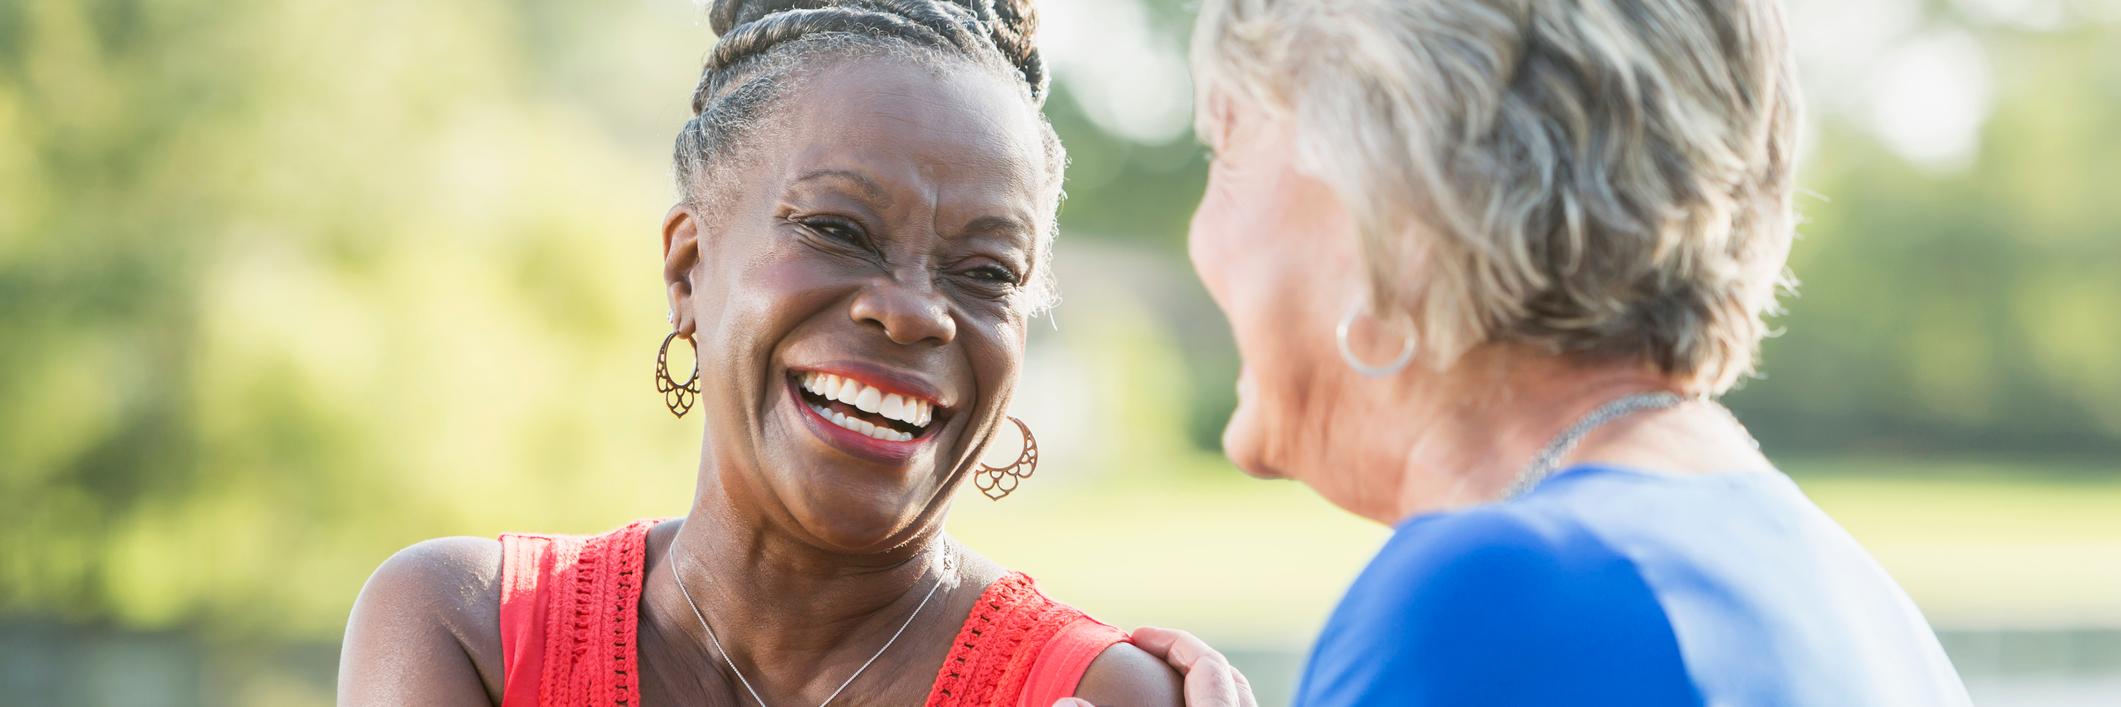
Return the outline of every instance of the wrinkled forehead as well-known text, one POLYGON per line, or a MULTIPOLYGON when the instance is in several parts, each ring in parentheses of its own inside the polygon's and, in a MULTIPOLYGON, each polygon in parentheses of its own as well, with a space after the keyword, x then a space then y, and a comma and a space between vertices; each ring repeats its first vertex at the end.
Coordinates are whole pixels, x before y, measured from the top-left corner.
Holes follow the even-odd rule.
POLYGON ((893 188, 918 189, 935 198, 976 199, 997 208, 1011 202, 1043 219, 1049 216, 1038 213, 1048 178, 1043 133, 1035 110, 1012 83, 963 61, 918 62, 906 59, 872 57, 846 61, 815 71, 780 113, 788 123, 779 127, 791 150, 787 174, 803 174, 819 169, 852 169, 866 172, 893 188))

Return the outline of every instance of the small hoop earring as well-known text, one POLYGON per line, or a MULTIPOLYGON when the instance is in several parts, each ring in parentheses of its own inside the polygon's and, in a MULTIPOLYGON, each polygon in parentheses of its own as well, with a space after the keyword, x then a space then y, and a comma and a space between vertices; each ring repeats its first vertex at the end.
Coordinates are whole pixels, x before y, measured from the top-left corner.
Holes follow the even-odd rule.
POLYGON ((1412 332, 1405 333, 1401 351, 1390 361, 1382 365, 1374 365, 1363 361, 1354 353, 1350 340, 1350 330, 1355 320, 1363 314, 1363 307, 1358 304, 1350 309, 1341 319, 1336 328, 1336 340, 1340 356, 1349 367, 1364 377, 1374 379, 1389 377, 1403 370, 1412 360, 1417 350, 1417 340, 1412 332))
POLYGON ((670 342, 679 337, 678 331, 672 331, 663 341, 658 350, 655 367, 655 381, 658 392, 663 394, 666 406, 675 416, 682 418, 693 406, 700 391, 698 383, 700 373, 696 362, 688 380, 683 383, 677 382, 670 374, 667 362, 667 353, 670 342))
POLYGON ((1016 417, 1007 418, 1018 427, 1024 438, 1023 448, 1015 462, 1006 466, 996 467, 983 464, 974 474, 974 485, 991 500, 998 501, 1015 491, 1021 480, 1031 478, 1038 464, 1038 449, 1035 439, 1025 423, 1016 417))

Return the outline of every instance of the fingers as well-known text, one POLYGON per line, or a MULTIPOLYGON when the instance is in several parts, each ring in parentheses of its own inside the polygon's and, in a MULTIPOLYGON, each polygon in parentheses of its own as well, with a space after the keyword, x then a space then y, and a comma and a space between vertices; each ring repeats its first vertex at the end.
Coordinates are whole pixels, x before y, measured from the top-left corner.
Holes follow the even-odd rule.
POLYGON ((1133 643, 1143 650, 1159 657, 1183 673, 1188 673, 1196 664, 1205 659, 1228 663, 1222 655, 1193 634, 1182 630, 1153 627, 1142 627, 1132 633, 1133 643))
POLYGON ((1206 659, 1196 662, 1191 670, 1186 673, 1184 690, 1188 707, 1241 707, 1245 697, 1240 693, 1232 676, 1236 671, 1218 657, 1217 659, 1206 659))
POLYGON ((1133 643, 1143 650, 1161 658, 1184 675, 1184 691, 1188 707, 1256 707, 1256 700, 1246 678, 1228 662, 1227 658, 1197 637, 1182 630, 1146 627, 1133 631, 1133 643))

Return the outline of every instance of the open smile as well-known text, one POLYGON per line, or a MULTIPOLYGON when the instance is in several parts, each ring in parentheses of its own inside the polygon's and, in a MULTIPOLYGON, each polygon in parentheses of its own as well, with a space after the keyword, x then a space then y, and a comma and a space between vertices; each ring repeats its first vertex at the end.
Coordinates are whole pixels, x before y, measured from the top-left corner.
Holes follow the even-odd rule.
POLYGON ((790 373, 790 389, 819 433, 839 445, 870 456, 903 458, 932 437, 949 410, 931 398, 882 381, 848 371, 797 370, 790 373))

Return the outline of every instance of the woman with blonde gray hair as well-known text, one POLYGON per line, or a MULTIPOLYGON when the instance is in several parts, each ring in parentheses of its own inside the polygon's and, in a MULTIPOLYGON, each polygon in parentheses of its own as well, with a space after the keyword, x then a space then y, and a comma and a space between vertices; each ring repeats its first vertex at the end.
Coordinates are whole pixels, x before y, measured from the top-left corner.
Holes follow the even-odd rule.
MULTIPOLYGON (((1462 704, 1966 705, 1966 692, 1923 617, 1883 570, 1764 457, 1743 425, 1714 400, 1749 373, 1786 276, 1799 106, 1781 9, 1775 0, 1205 0, 1194 40, 1201 134, 1215 153, 1208 189, 1191 228, 1191 260, 1231 324, 1245 365, 1224 451, 1252 476, 1299 479, 1339 506, 1396 530, 1331 616, 1304 669, 1298 705, 1462 704)), ((1242 680, 1197 639, 1158 634, 1150 650, 1185 668, 1192 704, 1244 703, 1242 680)))

